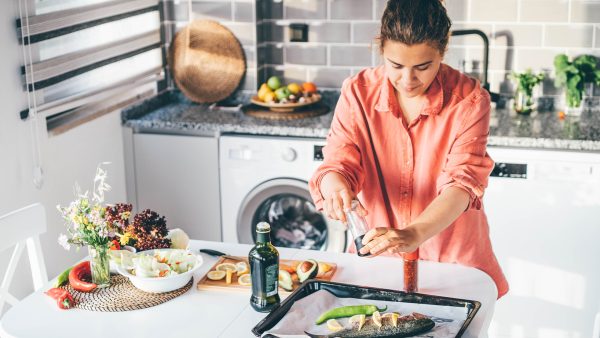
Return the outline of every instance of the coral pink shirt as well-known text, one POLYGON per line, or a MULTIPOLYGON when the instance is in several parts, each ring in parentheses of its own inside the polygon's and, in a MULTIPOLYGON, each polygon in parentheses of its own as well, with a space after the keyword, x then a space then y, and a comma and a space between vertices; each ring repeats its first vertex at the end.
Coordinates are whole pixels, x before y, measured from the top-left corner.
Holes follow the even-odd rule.
POLYGON ((324 162, 314 174, 309 184, 311 193, 317 208, 322 209, 323 198, 319 189, 321 179, 328 171, 335 171, 344 176, 363 205, 368 211, 367 221, 371 228, 382 227, 403 228, 420 215, 439 193, 450 186, 458 187, 468 192, 471 198, 469 207, 455 222, 420 246, 419 257, 426 260, 455 263, 477 268, 487 273, 496 283, 499 297, 508 292, 508 284, 492 250, 488 226, 481 199, 494 163, 485 150, 489 131, 490 98, 479 82, 442 63, 436 78, 425 93, 428 102, 414 121, 404 122, 393 88, 386 76, 383 66, 365 70, 344 82, 324 150, 324 162))

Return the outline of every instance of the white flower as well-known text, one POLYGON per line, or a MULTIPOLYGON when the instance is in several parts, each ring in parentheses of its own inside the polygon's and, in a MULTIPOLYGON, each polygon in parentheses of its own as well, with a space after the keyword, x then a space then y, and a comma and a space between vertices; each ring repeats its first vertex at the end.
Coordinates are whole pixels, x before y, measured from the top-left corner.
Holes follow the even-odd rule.
POLYGON ((100 203, 104 202, 104 193, 112 188, 105 182, 107 176, 107 172, 101 168, 102 164, 109 164, 109 162, 104 162, 98 165, 96 175, 94 179, 94 190, 93 195, 94 199, 100 203))
POLYGON ((70 245, 68 241, 68 237, 64 234, 60 233, 62 234, 59 235, 58 242, 65 250, 70 250, 70 245))

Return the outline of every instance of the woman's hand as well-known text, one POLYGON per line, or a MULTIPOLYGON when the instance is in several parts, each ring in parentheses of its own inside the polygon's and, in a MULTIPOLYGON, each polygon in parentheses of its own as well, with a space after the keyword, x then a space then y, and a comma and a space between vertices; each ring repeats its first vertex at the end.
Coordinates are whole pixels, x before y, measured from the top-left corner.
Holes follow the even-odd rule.
POLYGON ((422 242, 418 232, 415 227, 410 226, 404 229, 396 229, 381 227, 371 229, 364 237, 362 241, 364 246, 360 251, 361 254, 372 254, 367 257, 374 257, 386 251, 391 254, 403 252, 412 252, 416 250, 422 242))
MULTIPOLYGON (((322 179, 320 185, 321 193, 324 199, 323 207, 325 216, 335 220, 339 220, 346 224, 346 218, 345 211, 351 210, 351 202, 355 197, 347 181, 341 174, 332 171, 327 173, 322 179)), ((367 213, 359 202, 358 212, 365 216, 367 213)))

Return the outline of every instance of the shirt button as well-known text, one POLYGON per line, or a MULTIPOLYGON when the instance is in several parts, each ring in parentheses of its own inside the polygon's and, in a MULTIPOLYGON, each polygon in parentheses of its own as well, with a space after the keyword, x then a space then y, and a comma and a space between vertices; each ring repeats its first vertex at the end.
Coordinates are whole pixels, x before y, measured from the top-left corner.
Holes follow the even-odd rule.
POLYGON ((403 194, 405 197, 408 196, 408 192, 404 192, 403 194))

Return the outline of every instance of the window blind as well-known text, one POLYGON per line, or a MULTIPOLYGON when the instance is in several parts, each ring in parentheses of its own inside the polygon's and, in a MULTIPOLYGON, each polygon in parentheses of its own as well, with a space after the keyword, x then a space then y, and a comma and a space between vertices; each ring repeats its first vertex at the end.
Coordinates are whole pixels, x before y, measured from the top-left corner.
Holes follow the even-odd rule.
POLYGON ((23 87, 28 96, 28 107, 20 112, 20 118, 26 119, 34 115, 44 118, 50 134, 58 134, 87 121, 130 104, 135 101, 154 94, 166 87, 165 74, 166 70, 165 31, 161 23, 165 21, 163 2, 156 0, 119 0, 115 1, 97 0, 35 0, 19 0, 19 17, 16 21, 17 36, 23 52, 23 64, 21 68, 23 87))

